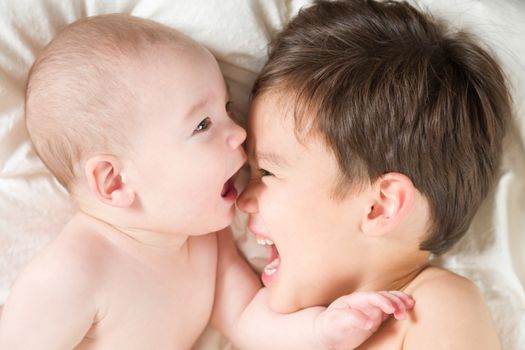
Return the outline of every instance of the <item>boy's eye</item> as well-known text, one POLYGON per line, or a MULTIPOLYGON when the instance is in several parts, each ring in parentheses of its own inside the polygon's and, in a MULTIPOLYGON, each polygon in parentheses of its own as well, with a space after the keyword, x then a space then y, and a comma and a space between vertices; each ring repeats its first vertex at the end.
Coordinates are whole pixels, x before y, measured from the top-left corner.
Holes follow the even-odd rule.
POLYGON ((193 134, 205 131, 206 130, 211 126, 211 119, 208 117, 207 117, 201 121, 195 129, 194 128, 193 134))
POLYGON ((233 101, 229 100, 231 101, 227 101, 225 106, 225 110, 228 112, 231 112, 232 110, 233 101))
POLYGON ((268 171, 264 169, 260 168, 259 171, 259 175, 262 177, 269 176, 273 176, 273 174, 268 171))

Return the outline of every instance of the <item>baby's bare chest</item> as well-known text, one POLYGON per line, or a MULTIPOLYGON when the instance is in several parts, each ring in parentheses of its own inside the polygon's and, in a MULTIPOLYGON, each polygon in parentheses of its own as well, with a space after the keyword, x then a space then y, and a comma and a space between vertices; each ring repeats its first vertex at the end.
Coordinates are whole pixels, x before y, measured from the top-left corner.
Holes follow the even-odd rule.
POLYGON ((96 340, 105 343, 111 341, 109 345, 129 349, 143 349, 147 348, 164 349, 174 348, 181 349, 190 348, 209 322, 214 300, 217 255, 215 241, 193 246, 191 254, 180 259, 160 259, 152 264, 143 262, 129 263, 112 279, 119 282, 108 284, 107 299, 101 303, 101 320, 93 326, 85 341, 96 340))

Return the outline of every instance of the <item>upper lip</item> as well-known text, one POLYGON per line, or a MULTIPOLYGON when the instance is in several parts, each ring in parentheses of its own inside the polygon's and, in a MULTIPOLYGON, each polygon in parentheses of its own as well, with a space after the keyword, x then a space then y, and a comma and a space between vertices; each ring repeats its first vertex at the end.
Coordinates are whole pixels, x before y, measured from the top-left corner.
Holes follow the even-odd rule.
POLYGON ((254 235, 258 237, 267 239, 271 239, 271 237, 267 235, 260 232, 255 226, 252 222, 249 222, 247 227, 254 235))
POLYGON ((229 176, 226 182, 227 182, 231 180, 233 181, 231 182, 235 182, 242 168, 245 163, 245 157, 242 159, 244 159, 242 163, 237 167, 236 168, 230 177, 229 176))
POLYGON ((234 173, 227 181, 228 182, 230 182, 232 186, 234 185, 238 176, 238 172, 234 173))
POLYGON ((232 186, 234 184, 239 174, 241 167, 240 167, 236 169, 230 177, 228 177, 225 183, 231 182, 232 186))

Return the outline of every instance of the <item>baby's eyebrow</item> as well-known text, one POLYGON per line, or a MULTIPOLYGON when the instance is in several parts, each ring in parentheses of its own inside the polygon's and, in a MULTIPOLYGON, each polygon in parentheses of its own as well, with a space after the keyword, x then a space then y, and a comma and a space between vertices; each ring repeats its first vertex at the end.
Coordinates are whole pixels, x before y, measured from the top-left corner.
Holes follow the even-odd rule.
POLYGON ((279 167, 285 167, 289 165, 289 164, 286 158, 285 159, 282 155, 272 152, 256 152, 254 156, 255 159, 259 162, 263 161, 279 167))
POLYGON ((199 101, 191 106, 184 114, 185 118, 191 118, 194 114, 197 111, 202 108, 206 105, 208 101, 208 97, 207 97, 205 98, 204 98, 199 101))

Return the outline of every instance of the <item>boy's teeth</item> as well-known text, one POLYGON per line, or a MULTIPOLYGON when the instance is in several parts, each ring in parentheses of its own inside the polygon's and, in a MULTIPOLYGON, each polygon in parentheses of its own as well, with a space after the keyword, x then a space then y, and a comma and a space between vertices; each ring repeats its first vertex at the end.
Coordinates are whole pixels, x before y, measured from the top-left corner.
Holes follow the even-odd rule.
POLYGON ((278 258, 276 258, 265 267, 264 270, 265 274, 269 276, 274 274, 277 270, 277 266, 278 267, 280 263, 280 259, 278 258))
POLYGON ((265 238, 267 239, 263 238, 257 238, 256 240, 259 245, 274 245, 274 242, 272 240, 265 238))

